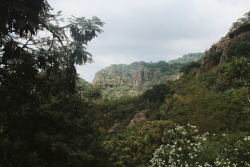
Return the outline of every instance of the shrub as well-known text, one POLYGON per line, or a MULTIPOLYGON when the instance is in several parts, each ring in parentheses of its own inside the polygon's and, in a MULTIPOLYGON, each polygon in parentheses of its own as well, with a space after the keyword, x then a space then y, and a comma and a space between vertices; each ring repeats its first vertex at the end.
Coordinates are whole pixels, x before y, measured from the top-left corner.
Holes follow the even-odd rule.
POLYGON ((198 131, 195 126, 189 125, 188 124, 186 128, 182 126, 177 125, 174 129, 169 130, 164 134, 162 139, 164 144, 159 147, 153 154, 154 157, 150 160, 151 164, 151 167, 158 167, 160 166, 173 167, 225 167, 230 166, 235 167, 241 166, 250 167, 250 162, 249 158, 250 154, 250 136, 244 135, 236 135, 236 137, 233 135, 213 135, 209 137, 208 133, 201 135, 198 134, 198 131))
POLYGON ((201 142, 207 140, 206 134, 202 136, 198 135, 198 131, 195 126, 193 126, 188 124, 186 128, 183 127, 178 125, 173 129, 167 131, 164 135, 162 139, 165 145, 161 145, 159 149, 156 150, 154 154, 154 158, 149 161, 152 163, 151 167, 166 166, 172 167, 176 167, 199 166, 199 165, 204 166, 209 166, 208 162, 203 164, 202 163, 197 161, 197 158, 202 148, 201 142))
POLYGON ((198 68, 202 65, 201 64, 200 62, 192 62, 188 64, 180 69, 180 72, 182 72, 186 74, 187 74, 194 68, 198 68))
POLYGON ((145 100, 147 100, 151 102, 163 102, 165 99, 166 94, 171 93, 170 90, 169 86, 164 84, 157 84, 159 85, 154 85, 152 89, 149 89, 144 92, 142 96, 145 100))

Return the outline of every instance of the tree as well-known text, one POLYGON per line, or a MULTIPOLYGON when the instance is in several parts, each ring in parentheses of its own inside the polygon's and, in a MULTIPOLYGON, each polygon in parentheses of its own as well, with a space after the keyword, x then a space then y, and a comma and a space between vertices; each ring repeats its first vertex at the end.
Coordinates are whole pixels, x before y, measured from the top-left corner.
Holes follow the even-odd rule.
POLYGON ((247 95, 247 99, 250 103, 249 93, 250 81, 250 42, 236 42, 231 45, 228 51, 228 62, 226 65, 226 71, 225 73, 227 77, 230 82, 239 80, 241 82, 239 82, 241 86, 245 87, 246 97, 247 95))
POLYGON ((158 102, 156 101, 163 102, 165 99, 165 95, 166 97, 167 93, 171 93, 170 90, 170 89, 167 85, 163 84, 157 84, 159 85, 154 85, 153 88, 147 90, 143 93, 142 97, 147 100, 153 102, 158 102))
POLYGON ((50 13, 50 7, 46 0, 13 0, 7 1, 1 0, 0 11, 2 15, 0 22, 1 29, 0 34, 0 109, 0 166, 84 166, 94 166, 98 160, 93 153, 95 147, 97 147, 96 140, 98 133, 97 126, 94 121, 94 115, 89 113, 91 105, 87 100, 79 97, 75 88, 77 76, 75 65, 86 63, 92 61, 91 54, 86 51, 86 44, 103 31, 99 28, 104 24, 96 17, 89 19, 72 17, 68 20, 69 24, 61 26, 61 22, 57 18, 60 14, 60 12, 55 15, 50 13), (69 31, 71 36, 68 37, 66 31, 69 31))
POLYGON ((197 62, 193 62, 189 63, 180 69, 180 72, 182 72, 186 74, 187 74, 194 68, 199 68, 201 65, 201 63, 197 62))
POLYGON ((1 40, 0 41, 0 45, 2 45, 8 40, 9 36, 11 33, 15 33, 21 36, 22 37, 26 36, 27 34, 34 35, 36 34, 38 30, 39 30, 44 27, 42 26, 41 25, 41 16, 46 14, 51 8, 47 1, 48 0, 22 0, 24 1, 16 0, 12 0, 4 1, 6 0, 1 0, 0 3, 0 13, 2 17, 0 19, 1 30, 0 33, 1 40))

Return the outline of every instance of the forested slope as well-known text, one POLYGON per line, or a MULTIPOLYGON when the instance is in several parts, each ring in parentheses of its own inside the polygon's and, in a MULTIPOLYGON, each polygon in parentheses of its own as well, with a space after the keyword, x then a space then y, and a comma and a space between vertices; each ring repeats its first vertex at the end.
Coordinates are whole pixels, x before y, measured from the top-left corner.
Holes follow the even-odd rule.
POLYGON ((127 65, 124 64, 112 65, 108 67, 97 72, 93 81, 93 86, 101 89, 103 99, 104 98, 112 99, 119 98, 125 96, 135 96, 140 94, 147 89, 151 88, 154 85, 164 83, 168 81, 172 81, 180 78, 181 74, 179 71, 182 67, 191 62, 197 62, 198 65, 203 55, 202 53, 192 53, 190 54, 184 55, 180 58, 168 62, 164 61, 145 63, 147 62, 135 62, 131 64, 127 65))
POLYGON ((158 166, 162 165, 177 166, 250 166, 249 156, 250 142, 250 102, 249 98, 250 78, 250 30, 247 28, 249 24, 250 13, 246 13, 246 15, 235 23, 228 34, 220 40, 204 53, 201 66, 199 66, 195 63, 190 63, 179 70, 185 73, 177 80, 153 86, 152 88, 145 91, 142 95, 135 97, 127 97, 100 103, 95 110, 99 111, 103 116, 102 124, 108 133, 103 143, 104 148, 108 153, 109 166, 158 166), (130 126, 132 121, 134 126, 130 126))
MULTIPOLYGON (((250 100, 249 96, 250 80, 250 12, 246 13, 244 17, 235 22, 227 35, 205 52, 201 64, 194 62, 185 65, 169 64, 163 62, 144 64, 144 66, 155 70, 151 79, 158 75, 157 70, 168 73, 170 66, 174 72, 184 74, 178 79, 159 83, 157 79, 151 85, 146 85, 143 93, 137 96, 129 96, 113 99, 101 98, 100 90, 80 79, 77 74, 75 66, 93 61, 91 55, 87 50, 87 44, 101 32, 101 27, 105 24, 95 17, 91 19, 71 17, 66 23, 60 23, 60 12, 52 15, 50 6, 46 0, 33 0, 32 4, 27 0, 0 0, 0 7, 1 16, 0 21, 0 162, 0 167, 88 167, 93 166, 122 167, 163 166, 222 167, 227 166, 250 167, 250 100), (49 34, 44 36, 40 34, 49 34)), ((148 69, 141 68, 143 72, 143 80, 151 77, 146 74, 148 69)), ((139 88, 142 88, 139 82, 130 82, 139 88)), ((115 79, 123 86, 123 80, 115 79)), ((134 64, 134 69, 141 66, 140 64, 134 64)), ((129 75, 129 71, 124 70, 125 75, 129 75)), ((124 68, 117 65, 117 69, 124 68)))

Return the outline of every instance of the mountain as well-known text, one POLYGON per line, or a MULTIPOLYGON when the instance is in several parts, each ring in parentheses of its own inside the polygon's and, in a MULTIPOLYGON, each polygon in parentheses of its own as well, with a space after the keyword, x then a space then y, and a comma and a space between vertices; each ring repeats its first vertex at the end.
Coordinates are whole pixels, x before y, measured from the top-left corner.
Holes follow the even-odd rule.
POLYGON ((188 53, 190 54, 186 54, 181 57, 180 58, 168 61, 169 64, 178 63, 182 63, 184 64, 192 62, 196 62, 201 61, 202 58, 204 54, 202 53, 188 53))
POLYGON ((246 58, 248 54, 249 56, 250 47, 249 43, 250 39, 250 24, 249 13, 245 13, 245 17, 238 19, 238 21, 234 23, 230 30, 226 35, 226 36, 221 38, 218 42, 213 45, 212 45, 210 49, 204 53, 204 56, 202 60, 202 64, 200 69, 197 74, 198 75, 199 75, 207 71, 220 64, 222 64, 231 58, 231 57, 236 56, 241 57, 239 56, 244 55, 246 58))
POLYGON ((181 58, 168 62, 149 63, 141 62, 133 63, 130 65, 113 65, 100 71, 110 80, 108 71, 117 67, 123 67, 124 69, 120 68, 121 72, 127 70, 127 80, 124 79, 126 75, 122 75, 118 69, 113 76, 116 77, 118 73, 123 80, 123 85, 127 84, 136 90, 140 89, 144 90, 147 89, 142 95, 130 98, 128 97, 123 100, 110 101, 110 114, 114 123, 124 123, 126 126, 137 113, 145 113, 149 120, 153 120, 164 119, 182 124, 185 123, 192 123, 198 126, 200 130, 213 132, 230 131, 241 131, 246 132, 250 130, 250 123, 249 119, 250 107, 250 31, 250 11, 246 16, 235 22, 229 32, 216 43, 212 45, 210 49, 205 52, 200 67, 193 63, 180 64, 185 60, 189 60, 191 57, 196 58, 199 54, 193 54, 185 55, 181 58), (178 75, 178 70, 183 71, 181 70, 186 69, 183 75, 177 80, 173 77, 172 82, 164 84, 166 86, 158 85, 166 77, 170 80, 171 76, 178 75), (141 81, 141 87, 136 84, 140 82, 132 82, 137 75, 137 81, 141 81), (160 100, 163 93, 164 100, 160 100), (141 73, 138 75, 138 70, 141 73))
POLYGON ((178 72, 184 65, 190 62, 202 60, 201 59, 203 55, 202 53, 194 53, 190 54, 184 55, 182 57, 175 60, 171 60, 170 62, 161 61, 154 63, 153 62, 147 63, 142 61, 140 62, 135 62, 131 64, 127 65, 123 64, 116 65, 112 65, 108 67, 97 72, 93 81, 93 85, 102 89, 102 93, 104 98, 115 98, 125 96, 134 96, 139 94, 143 91, 153 86, 154 85, 171 81, 178 79, 182 75, 178 72))
MULTIPOLYGON (((114 65, 107 68, 100 72, 107 83, 114 88, 119 86, 114 81, 109 82, 113 77, 118 77, 113 79, 124 86, 128 85, 135 90, 146 88, 151 84, 160 83, 161 76, 170 76, 178 74, 178 67, 184 74, 177 80, 163 84, 155 85, 143 92, 141 95, 132 97, 125 97, 113 100, 105 100, 97 105, 93 110, 97 113, 103 113, 100 121, 103 126, 103 130, 106 134, 103 143, 105 151, 108 153, 107 157, 109 166, 179 166, 183 165, 192 166, 220 166, 227 160, 226 164, 234 164, 234 166, 249 166, 250 162, 249 158, 250 153, 245 151, 250 149, 249 141, 250 131, 250 11, 245 17, 240 19, 235 23, 226 36, 222 38, 203 54, 201 66, 194 62, 187 64, 179 64, 184 59, 179 59, 178 65, 174 62, 173 66, 168 62, 149 63, 141 62, 129 65, 114 65), (201 146, 199 151, 195 152, 196 156, 191 157, 185 155, 190 155, 194 153, 195 144, 191 142, 197 140, 197 145, 201 146), (127 75, 123 75, 120 70, 125 67, 127 75), (135 74, 138 82, 132 82, 135 74), (177 161, 183 163, 177 165, 177 161), (189 142, 193 145, 187 146, 189 142), (153 78, 159 75, 158 79, 153 78), (170 73, 165 75, 165 71, 170 73), (109 72, 112 68, 113 73, 109 72), (167 67, 166 71, 162 70, 167 67), (188 165, 186 163, 191 160, 188 165), (138 85, 142 86, 137 88, 138 85)), ((99 83, 102 87, 103 78, 99 83)))

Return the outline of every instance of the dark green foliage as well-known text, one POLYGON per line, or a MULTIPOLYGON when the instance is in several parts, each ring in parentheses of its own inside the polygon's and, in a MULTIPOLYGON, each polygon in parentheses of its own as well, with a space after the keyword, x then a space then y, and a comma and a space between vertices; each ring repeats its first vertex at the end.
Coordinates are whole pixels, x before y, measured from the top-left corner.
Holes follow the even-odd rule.
POLYGON ((241 34, 250 30, 250 12, 246 12, 248 13, 245 13, 244 17, 240 18, 235 22, 233 24, 231 28, 230 27, 231 32, 229 33, 229 37, 232 38, 233 38, 241 34))
POLYGON ((226 73, 227 77, 231 80, 232 83, 233 79, 236 83, 237 82, 237 78, 241 83, 241 84, 245 84, 249 83, 250 71, 250 60, 249 58, 241 57, 232 57, 232 61, 230 63, 226 64, 226 73))
POLYGON ((108 166, 113 166, 118 167, 125 166, 123 167, 129 166, 134 167, 142 165, 149 166, 149 161, 152 157, 154 150, 159 147, 162 143, 161 137, 166 130, 173 128, 173 123, 169 121, 149 121, 141 125, 137 126, 132 129, 127 130, 127 132, 113 136, 107 139, 103 142, 104 148, 108 153, 108 166))
POLYGON ((200 62, 192 62, 188 64, 180 69, 180 72, 182 72, 186 74, 187 74, 194 68, 198 68, 202 65, 201 64, 200 62))
POLYGON ((6 39, 5 36, 6 35, 10 33, 16 33, 20 35, 21 36, 25 36, 29 34, 34 35, 35 35, 37 31, 41 28, 40 26, 44 27, 43 26, 41 20, 41 16, 45 15, 48 10, 50 10, 50 7, 47 1, 48 0, 21 0, 23 1, 16 0, 12 0, 4 1, 6 0, 1 0, 0 3, 0 13, 2 17, 0 19, 0 23, 1 27, 0 32, 0 47, 4 43, 6 39))
POLYGON ((248 22, 242 25, 228 35, 230 36, 228 37, 233 38, 241 34, 250 30, 250 25, 249 20, 248 22))
MULTIPOLYGON (((13 108, 8 108, 12 115, 10 120, 4 125, 4 129, 1 135, 1 165, 6 166, 46 166, 47 163, 50 166, 80 166, 84 165, 89 166, 94 165, 97 160, 95 157, 96 147, 95 143, 99 133, 96 126, 93 121, 93 116, 90 115, 88 104, 83 102, 82 100, 77 97, 66 98, 58 96, 53 98, 48 101, 44 99, 43 104, 39 103, 38 98, 32 97, 33 101, 30 99, 26 99, 31 103, 20 106, 20 112, 13 113, 13 108), (34 107, 34 101, 38 102, 34 107)), ((17 107, 17 104, 12 105, 17 107)))
POLYGON ((95 121, 96 113, 90 110, 93 102, 100 94, 97 90, 85 90, 85 95, 81 95, 76 88, 76 84, 77 76, 75 66, 77 64, 81 64, 91 61, 91 55, 86 50, 86 44, 99 33, 102 31, 98 28, 104 24, 97 18, 90 20, 86 20, 83 18, 74 18, 70 20, 70 24, 63 27, 54 24, 48 20, 57 21, 57 15, 53 15, 48 12, 50 8, 46 1, 12 0, 8 1, 1 1, 0 6, 0 11, 2 15, 0 22, 1 29, 0 34, 0 112, 0 166, 8 167, 15 166, 19 167, 60 166, 100 166, 99 161, 101 150, 98 143, 99 127, 95 121), (40 38, 34 35, 45 29, 48 31, 53 38, 46 37, 40 38), (76 40, 71 40, 66 37, 65 30, 74 27, 77 33, 72 32, 72 37, 76 40), (86 34, 78 30, 86 30, 86 34))
POLYGON ((87 100, 97 100, 101 98, 101 90, 98 88, 92 87, 94 86, 90 83, 81 78, 78 77, 77 79, 76 86, 77 94, 81 97, 79 98, 83 98, 87 100))
POLYGON ((216 65, 218 65, 220 61, 221 53, 215 52, 217 51, 209 50, 211 51, 207 52, 209 61, 211 61, 216 65))
POLYGON ((250 58, 250 42, 235 42, 237 43, 233 43, 230 47, 228 51, 228 57, 229 59, 233 57, 234 56, 241 57, 250 58))
POLYGON ((165 73, 165 75, 172 75, 177 73, 179 68, 183 66, 183 64, 179 63, 170 64, 164 61, 160 61, 156 63, 146 63, 143 65, 149 69, 149 71, 155 71, 159 69, 162 73, 165 73))
POLYGON ((141 111, 145 109, 146 108, 146 104, 141 98, 137 97, 124 97, 119 99, 113 100, 105 100, 101 103, 97 104, 94 108, 94 110, 104 117, 102 121, 100 120, 106 129, 110 127, 115 123, 123 121, 123 125, 126 126, 128 125, 130 120, 133 118, 137 111, 141 111))
POLYGON ((164 102, 165 98, 167 94, 171 94, 173 92, 170 92, 169 86, 165 84, 161 84, 157 85, 154 85, 153 88, 147 90, 143 93, 142 97, 147 100, 153 102, 164 102))

